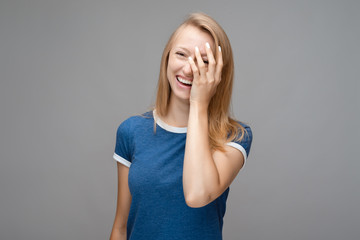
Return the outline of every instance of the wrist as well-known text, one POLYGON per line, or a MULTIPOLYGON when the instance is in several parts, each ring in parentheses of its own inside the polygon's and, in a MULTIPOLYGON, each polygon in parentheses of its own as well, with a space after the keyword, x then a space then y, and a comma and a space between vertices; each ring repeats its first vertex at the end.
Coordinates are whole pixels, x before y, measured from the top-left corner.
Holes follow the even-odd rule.
POLYGON ((196 109, 200 111, 205 111, 207 112, 208 107, 209 103, 205 102, 202 102, 190 99, 190 108, 192 108, 196 109))
POLYGON ((208 112, 208 104, 206 103, 204 103, 196 101, 190 100, 190 112, 196 113, 196 115, 202 115, 207 116, 208 112))

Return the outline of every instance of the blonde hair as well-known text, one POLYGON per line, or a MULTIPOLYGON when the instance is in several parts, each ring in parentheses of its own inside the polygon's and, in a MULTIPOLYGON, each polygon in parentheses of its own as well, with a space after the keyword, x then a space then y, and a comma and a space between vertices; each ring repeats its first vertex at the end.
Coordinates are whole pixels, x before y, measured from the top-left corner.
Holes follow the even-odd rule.
MULTIPOLYGON (((157 89, 157 94, 155 106, 156 113, 159 117, 163 117, 167 114, 171 90, 167 77, 167 68, 169 56, 169 53, 177 37, 185 27, 190 26, 196 27, 210 34, 214 40, 215 46, 220 46, 223 54, 223 67, 221 76, 221 80, 214 95, 211 100, 208 107, 209 135, 209 142, 212 150, 217 150, 224 151, 223 145, 226 141, 241 140, 244 136, 245 128, 229 116, 229 111, 233 84, 234 72, 234 64, 232 51, 229 39, 220 25, 213 19, 209 16, 203 13, 194 13, 189 15, 187 19, 176 29, 170 37, 164 49, 161 60, 159 77, 157 89), (237 137, 241 133, 241 137, 237 137)), ((154 125, 156 131, 156 122, 154 125)))

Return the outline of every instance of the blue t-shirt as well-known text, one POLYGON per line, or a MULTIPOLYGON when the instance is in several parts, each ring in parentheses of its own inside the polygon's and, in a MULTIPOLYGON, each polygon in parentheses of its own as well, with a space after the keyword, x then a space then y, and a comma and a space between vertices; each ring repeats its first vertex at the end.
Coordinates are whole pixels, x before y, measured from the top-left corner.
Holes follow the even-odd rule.
MULTIPOLYGON (((227 197, 229 192, 229 187, 216 199, 205 206, 198 208, 192 208, 187 205, 183 193, 182 176, 187 128, 171 127, 156 116, 156 112, 148 112, 140 116, 133 116, 121 123, 117 131, 114 159, 129 167, 128 183, 132 199, 127 225, 127 240, 222 240, 223 218, 225 214, 227 197), (156 120, 156 132, 154 132, 154 115, 156 120)), ((236 148, 243 153, 245 161, 249 153, 252 140, 252 133, 250 127, 242 123, 247 132, 241 142, 231 142, 226 144, 236 148)))

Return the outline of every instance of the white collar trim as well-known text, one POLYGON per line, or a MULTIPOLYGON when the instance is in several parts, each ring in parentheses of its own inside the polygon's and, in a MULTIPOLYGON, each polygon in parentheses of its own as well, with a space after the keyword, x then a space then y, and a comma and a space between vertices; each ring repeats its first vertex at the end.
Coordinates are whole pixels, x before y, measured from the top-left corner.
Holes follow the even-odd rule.
POLYGON ((187 131, 187 127, 177 127, 171 126, 161 120, 156 114, 156 110, 154 108, 153 113, 154 119, 157 125, 164 129, 164 130, 175 133, 186 133, 187 131))

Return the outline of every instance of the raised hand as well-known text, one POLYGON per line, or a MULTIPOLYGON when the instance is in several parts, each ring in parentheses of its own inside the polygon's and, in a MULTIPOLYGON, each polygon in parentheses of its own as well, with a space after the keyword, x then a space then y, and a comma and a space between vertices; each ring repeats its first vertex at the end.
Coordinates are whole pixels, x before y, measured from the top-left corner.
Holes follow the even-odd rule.
POLYGON ((215 94, 217 86, 221 80, 221 74, 223 63, 222 55, 220 45, 217 49, 218 52, 216 61, 210 47, 209 43, 206 43, 205 46, 208 62, 204 62, 202 58, 198 47, 195 47, 195 56, 197 64, 195 62, 190 56, 188 61, 189 61, 193 74, 193 81, 190 96, 190 104, 196 103, 208 106, 209 103, 213 95, 215 94))

